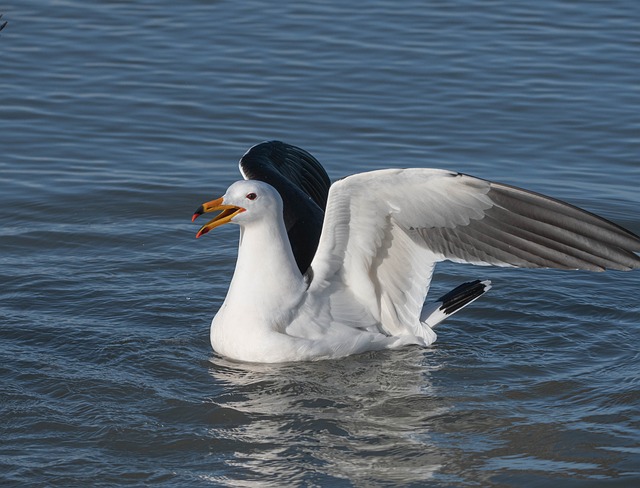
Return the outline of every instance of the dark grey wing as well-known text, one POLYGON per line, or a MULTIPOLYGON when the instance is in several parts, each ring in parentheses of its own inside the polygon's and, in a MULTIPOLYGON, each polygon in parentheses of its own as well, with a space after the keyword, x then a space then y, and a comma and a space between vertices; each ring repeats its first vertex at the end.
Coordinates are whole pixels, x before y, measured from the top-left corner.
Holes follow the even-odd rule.
POLYGON ((308 152, 300 148, 278 141, 267 141, 252 147, 241 159, 239 165, 241 173, 245 179, 253 179, 265 182, 276 188, 283 200, 284 208, 284 220, 295 259, 301 272, 306 272, 315 254, 319 242, 329 189, 331 182, 322 165, 308 152))
POLYGON ((640 268, 640 258, 635 253, 640 252, 640 237, 625 229, 601 217, 564 202, 533 192, 507 185, 458 174, 460 184, 470 188, 488 185, 486 194, 492 205, 484 209, 482 218, 470 220, 467 226, 436 227, 418 230, 430 248, 450 260, 532 268, 582 269, 593 271, 602 271, 606 269, 627 270, 640 268))

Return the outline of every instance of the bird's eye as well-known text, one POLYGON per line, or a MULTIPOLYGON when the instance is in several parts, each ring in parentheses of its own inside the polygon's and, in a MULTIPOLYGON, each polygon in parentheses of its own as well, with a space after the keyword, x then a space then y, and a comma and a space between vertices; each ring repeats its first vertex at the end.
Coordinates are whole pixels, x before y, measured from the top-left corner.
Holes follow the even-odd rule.
POLYGON ((250 200, 255 200, 257 197, 256 193, 251 192, 246 195, 246 198, 250 200))

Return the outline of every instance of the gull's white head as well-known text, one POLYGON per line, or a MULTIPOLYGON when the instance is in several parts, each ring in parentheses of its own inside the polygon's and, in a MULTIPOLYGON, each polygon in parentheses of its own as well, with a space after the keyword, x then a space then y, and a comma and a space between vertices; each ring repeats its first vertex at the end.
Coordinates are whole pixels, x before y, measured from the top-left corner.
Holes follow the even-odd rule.
POLYGON ((222 197, 203 204, 196 211, 193 216, 192 221, 204 213, 221 211, 216 217, 201 227, 197 234, 196 238, 219 226, 229 223, 234 223, 240 225, 246 225, 269 216, 282 216, 282 200, 277 190, 268 184, 257 180, 242 180, 233 183, 222 197))

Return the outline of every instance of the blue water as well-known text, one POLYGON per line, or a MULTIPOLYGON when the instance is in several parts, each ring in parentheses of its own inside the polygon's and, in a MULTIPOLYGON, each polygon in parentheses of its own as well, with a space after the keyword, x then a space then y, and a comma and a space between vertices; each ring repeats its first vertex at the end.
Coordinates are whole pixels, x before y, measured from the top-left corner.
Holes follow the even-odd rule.
POLYGON ((253 143, 276 138, 306 148, 324 164, 331 177, 386 167, 442 167, 521 186, 570 201, 640 234, 640 55, 640 4, 634 0, 611 2, 383 2, 307 2, 287 5, 266 1, 104 2, 24 0, 0 8, 7 25, 0 33, 0 483, 4 486, 286 486, 634 486, 640 483, 640 273, 596 273, 488 269, 446 264, 438 268, 432 292, 437 295, 468 279, 489 278, 495 283, 490 293, 442 325, 435 346, 361 355, 338 361, 272 366, 234 364, 214 354, 208 343, 209 322, 222 301, 236 260, 237 228, 223 228, 197 241, 190 215, 200 203, 220 195, 238 176, 237 160, 253 143))

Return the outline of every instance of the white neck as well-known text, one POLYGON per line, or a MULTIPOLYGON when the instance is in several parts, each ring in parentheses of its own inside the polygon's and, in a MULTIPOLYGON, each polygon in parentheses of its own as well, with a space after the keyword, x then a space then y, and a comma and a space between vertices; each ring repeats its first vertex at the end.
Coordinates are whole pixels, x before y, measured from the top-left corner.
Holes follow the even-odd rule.
POLYGON ((259 327, 267 327, 272 330, 288 323, 287 317, 281 315, 285 313, 290 313, 301 299, 306 287, 303 277, 298 268, 294 258, 282 218, 255 220, 241 230, 240 241, 236 267, 224 305, 225 309, 223 322, 233 321, 232 327, 248 327, 255 331, 259 327))

